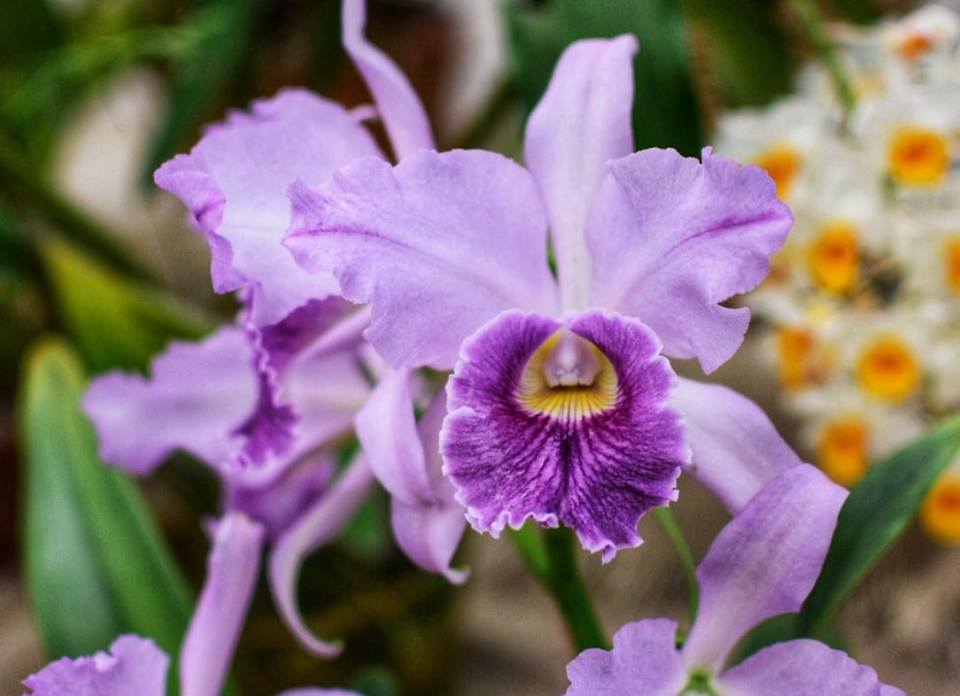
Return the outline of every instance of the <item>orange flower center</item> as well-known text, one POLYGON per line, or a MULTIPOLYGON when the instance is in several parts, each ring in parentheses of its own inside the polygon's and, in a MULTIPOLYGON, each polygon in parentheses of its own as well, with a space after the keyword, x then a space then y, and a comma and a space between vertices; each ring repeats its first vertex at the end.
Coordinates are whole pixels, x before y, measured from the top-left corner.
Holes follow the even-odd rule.
POLYGON ((939 184, 945 176, 950 166, 950 147, 946 136, 933 129, 915 126, 908 126, 900 129, 894 134, 891 140, 888 153, 888 164, 891 176, 900 184, 908 186, 927 186, 939 184))
POLYGON ((883 336, 871 343, 862 354, 858 366, 858 374, 861 386, 868 393, 877 398, 893 402, 900 402, 910 397, 919 386, 921 374, 920 366, 908 345, 895 336, 883 336))
POLYGON ((960 294, 960 236, 957 236, 947 242, 945 251, 946 269, 946 279, 948 287, 955 293, 960 294))
POLYGON ((811 276, 820 287, 829 292, 839 294, 850 291, 858 281, 860 252, 857 230, 853 225, 839 220, 825 225, 819 232, 810 249, 809 256, 809 265, 811 276))
POLYGON ((796 389, 807 385, 809 373, 808 369, 814 345, 814 339, 810 332, 802 327, 784 327, 777 332, 776 339, 778 358, 778 370, 781 382, 787 389, 796 389))
POLYGON ((917 33, 906 36, 899 46, 899 51, 902 58, 909 61, 915 60, 930 51, 934 47, 932 42, 927 36, 917 33))
POLYGON ((953 544, 960 544, 960 475, 953 473, 948 473, 939 480, 928 495, 921 509, 920 518, 921 525, 933 538, 944 543, 953 544))
POLYGON ((828 424, 821 434, 817 448, 818 462, 821 467, 833 480, 842 485, 851 486, 857 483, 864 475, 868 467, 869 428, 861 419, 853 417, 838 420, 828 424))
POLYGON ((786 145, 779 145, 771 148, 762 153, 753 163, 765 170, 775 182, 777 194, 782 200, 787 198, 793 182, 802 164, 801 154, 793 147, 786 145))

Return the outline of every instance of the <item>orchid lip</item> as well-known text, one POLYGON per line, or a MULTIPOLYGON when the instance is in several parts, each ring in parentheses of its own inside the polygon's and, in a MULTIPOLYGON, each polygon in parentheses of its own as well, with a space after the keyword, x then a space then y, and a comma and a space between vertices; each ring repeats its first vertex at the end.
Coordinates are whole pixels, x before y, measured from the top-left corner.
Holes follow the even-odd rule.
POLYGON ((676 379, 666 359, 660 355, 658 338, 641 322, 621 315, 594 310, 560 321, 551 317, 514 310, 501 313, 467 341, 447 388, 448 410, 440 439, 446 474, 456 488, 457 499, 466 509, 468 520, 478 531, 496 534, 508 525, 517 529, 529 518, 545 526, 566 526, 576 531, 584 549, 601 552, 607 562, 621 549, 637 547, 641 541, 636 529, 639 518, 650 509, 675 499, 675 483, 681 467, 690 460, 679 416, 668 404, 676 379), (546 377, 559 367, 589 383, 551 386, 546 377))

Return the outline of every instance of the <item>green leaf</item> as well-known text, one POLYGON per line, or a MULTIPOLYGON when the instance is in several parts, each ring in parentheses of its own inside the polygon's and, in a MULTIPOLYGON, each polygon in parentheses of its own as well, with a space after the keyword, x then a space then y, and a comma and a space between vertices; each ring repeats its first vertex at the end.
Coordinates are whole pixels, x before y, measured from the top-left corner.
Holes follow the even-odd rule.
POLYGON ((44 0, 4 0, 2 21, 0 21, 0 66, 8 66, 16 62, 33 57, 56 46, 63 38, 63 27, 51 10, 50 3, 44 0))
POLYGON ((400 696, 401 688, 395 673, 383 666, 371 666, 362 669, 360 673, 353 681, 352 688, 365 696, 400 696))
POLYGON ((39 262, 26 240, 23 228, 3 200, 0 200, 0 314, 4 319, 4 331, 0 332, 0 389, 12 394, 16 388, 17 370, 25 347, 43 328, 48 314, 40 286, 37 280, 39 262))
POLYGON ((153 638, 168 654, 175 656, 192 609, 185 584, 139 493, 126 476, 104 465, 96 456, 96 436, 78 404, 86 386, 82 368, 75 354, 59 339, 45 339, 29 352, 25 366, 21 418, 26 478, 26 515, 23 538, 28 589, 40 630, 51 657, 88 654, 106 647, 121 632, 132 632, 153 638))
POLYGON ((48 240, 41 246, 62 320, 81 351, 88 365, 95 371, 118 367, 144 369, 153 355, 163 349, 171 338, 199 339, 213 327, 213 321, 195 308, 161 290, 137 283, 111 271, 77 249, 64 243, 48 240))
POLYGON ((24 566, 33 612, 49 656, 90 654, 107 646, 122 631, 123 621, 116 608, 105 570, 97 560, 99 553, 95 540, 86 526, 78 523, 86 514, 78 495, 70 469, 70 460, 80 451, 72 444, 87 437, 86 427, 80 425, 77 405, 61 397, 77 378, 77 367, 58 344, 38 346, 29 360, 23 389, 24 399, 21 415, 22 441, 26 456, 26 512, 23 530, 24 566))
MULTIPOLYGON (((775 616, 754 627, 739 643, 734 651, 730 664, 735 665, 762 649, 776 643, 792 640, 803 636, 800 626, 798 613, 788 613, 775 616)), ((848 646, 844 637, 838 628, 832 622, 826 624, 824 628, 812 634, 806 636, 820 641, 839 651, 849 652, 848 646)))
POLYGON ((883 11, 878 0, 832 0, 828 4, 831 8, 844 19, 864 24, 875 21, 883 15, 883 11))
MULTIPOLYGON (((193 36, 182 27, 146 26, 102 32, 98 30, 86 37, 77 27, 71 40, 34 56, 32 60, 0 70, 0 119, 10 135, 23 147, 32 167, 43 166, 60 130, 83 99, 91 96, 94 88, 111 76, 131 67, 153 61, 175 61, 191 49, 193 36)), ((30 0, 37 6, 47 3, 30 0)))
POLYGON ((670 146, 688 154, 697 154, 702 141, 699 110, 694 87, 687 27, 679 0, 646 0, 642 2, 617 2, 587 3, 580 0, 557 0, 543 9, 532 9, 511 5, 505 9, 512 55, 514 79, 519 86, 528 110, 532 109, 545 90, 554 66, 562 51, 572 42, 582 38, 615 36, 631 32, 638 38, 641 48, 635 63, 634 135, 637 147, 670 146))
POLYGON ((851 492, 841 511, 837 527, 822 572, 801 611, 799 627, 802 634, 809 635, 824 626, 844 598, 851 592, 916 515, 925 497, 937 479, 960 451, 960 414, 943 421, 925 436, 904 447, 886 459, 872 465, 867 475, 851 492))
POLYGON ((764 0, 726 0, 720 3, 713 0, 682 0, 691 24, 699 30, 706 46, 709 68, 725 106, 734 107, 763 104, 789 90, 793 69, 791 52, 785 49, 791 42, 779 17, 777 5, 764 0))
MULTIPOLYGON (((128 273, 150 278, 151 273, 126 247, 116 235, 99 224, 66 199, 42 176, 36 164, 31 162, 20 146, 12 139, 6 136, 0 125, 0 194, 18 210, 22 208, 31 214, 23 219, 31 219, 37 214, 48 223, 51 232, 71 241, 128 273)), ((31 233, 20 235, 25 239, 38 236, 35 225, 31 225, 31 233)))
POLYGON ((738 664, 748 657, 762 649, 776 643, 788 641, 798 637, 798 613, 787 613, 775 616, 757 625, 742 638, 733 652, 733 656, 730 662, 730 666, 738 664))
POLYGON ((144 182, 152 182, 152 173, 164 161, 185 145, 188 138, 192 137, 225 88, 237 75, 245 57, 249 54, 258 19, 267 3, 263 0, 220 0, 201 7, 186 23, 192 35, 191 50, 174 65, 174 78, 168 107, 162 125, 158 130, 145 164, 144 182))

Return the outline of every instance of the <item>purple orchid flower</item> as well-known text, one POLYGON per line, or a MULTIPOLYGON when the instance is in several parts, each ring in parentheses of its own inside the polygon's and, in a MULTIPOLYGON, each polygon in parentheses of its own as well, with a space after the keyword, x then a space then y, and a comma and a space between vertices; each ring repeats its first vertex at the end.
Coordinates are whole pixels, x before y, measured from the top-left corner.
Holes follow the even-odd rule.
POLYGON ((169 658, 152 641, 132 635, 125 635, 116 639, 110 647, 110 654, 100 652, 92 656, 73 659, 65 657, 50 663, 39 672, 28 677, 23 683, 34 696, 61 696, 68 693, 86 696, 119 696, 127 694, 138 694, 142 696, 164 696, 166 692, 166 675, 169 665, 169 658))
POLYGON ((225 674, 254 589, 263 548, 269 544, 268 581, 280 614, 305 648, 318 655, 330 657, 340 653, 340 644, 317 639, 305 625, 296 603, 296 582, 303 559, 343 530, 374 485, 377 468, 393 496, 393 523, 398 544, 414 562, 459 584, 467 576, 449 565, 466 523, 447 482, 440 473, 439 432, 446 401, 441 392, 415 426, 409 376, 390 370, 372 394, 364 373, 377 368, 361 361, 355 333, 336 327, 285 363, 278 391, 302 416, 288 458, 262 468, 237 468, 229 453, 237 446, 238 428, 259 405, 255 349, 242 329, 228 326, 200 343, 175 343, 153 362, 151 378, 115 373, 93 380, 83 404, 97 428, 103 460, 138 475, 150 474, 173 450, 182 449, 211 465, 222 481, 225 508, 222 517, 209 525, 212 541, 206 581, 183 648, 181 664, 186 673, 202 676, 203 685, 217 682, 208 672, 225 674), (356 427, 363 433, 368 448, 335 480, 330 447, 356 427), (386 472, 398 458, 422 486, 400 490, 386 472))
POLYGON ((667 619, 644 620, 626 624, 615 634, 613 650, 586 649, 568 665, 567 672, 571 684, 565 696, 611 696, 615 695, 676 696, 689 693, 722 694, 730 696, 821 696, 829 693, 850 696, 905 696, 901 690, 881 684, 875 672, 842 653, 814 640, 794 640, 767 647, 733 668, 723 669, 730 652, 746 632, 764 620, 783 613, 798 611, 820 572, 846 492, 812 466, 804 465, 785 471, 767 483, 717 537, 697 570, 701 591, 700 611, 681 650, 677 648, 677 623, 667 619))
POLYGON ((278 391, 300 414, 296 437, 285 460, 273 459, 269 467, 237 467, 229 455, 243 438, 239 428, 258 407, 260 395, 256 350, 243 329, 227 326, 200 343, 175 343, 153 362, 150 378, 115 373, 93 380, 83 402, 95 425, 105 461, 138 475, 150 473, 175 449, 184 449, 210 465, 223 483, 224 513, 208 526, 212 542, 204 587, 182 649, 180 665, 184 687, 192 694, 216 694, 228 668, 258 578, 263 548, 271 545, 269 582, 281 615, 303 644, 318 654, 333 656, 340 646, 316 640, 305 627, 296 606, 296 580, 303 557, 341 531, 375 483, 372 471, 364 459, 357 459, 335 480, 330 445, 353 430, 353 419, 371 392, 357 353, 357 340, 344 343, 336 328, 286 363, 278 381, 278 391))
POLYGON ((452 583, 460 584, 466 581, 469 573, 451 568, 452 558, 467 525, 463 509, 455 500, 455 492, 449 480, 443 476, 439 442, 441 425, 447 410, 446 397, 442 390, 437 394, 419 421, 415 423, 411 400, 409 375, 404 371, 387 371, 355 419, 357 435, 378 479, 391 494, 391 520, 395 538, 409 558, 426 570, 442 574, 452 583))
MULTIPOLYGON (((429 417, 416 429, 409 373, 389 371, 372 395, 365 374, 385 371, 365 353, 360 334, 369 322, 368 313, 337 296, 335 279, 305 273, 279 244, 289 219, 288 185, 300 176, 320 183, 337 167, 362 156, 382 156, 360 121, 370 109, 352 112, 303 90, 291 90, 253 105, 250 113, 235 113, 213 127, 189 155, 177 156, 156 172, 157 183, 180 197, 190 207, 192 222, 211 243, 213 285, 218 292, 238 291, 244 305, 238 327, 225 328, 199 344, 176 343, 154 361, 150 379, 116 373, 95 380, 84 403, 97 428, 103 460, 140 476, 152 472, 173 450, 184 449, 214 468, 224 487, 224 514, 209 527, 213 541, 207 579, 181 655, 181 664, 203 684, 213 684, 225 674, 253 590, 263 548, 270 544, 269 581, 279 612, 303 645, 317 655, 335 656, 340 646, 313 637, 296 608, 296 581, 303 558, 342 530, 373 484, 375 472, 394 496, 393 519, 398 544, 413 561, 458 583, 467 577, 449 566, 466 522, 439 470, 439 417, 429 417), (379 413, 405 437, 400 451, 374 427, 363 428, 364 455, 334 482, 329 446, 354 428, 354 417, 368 398, 363 414, 379 413), (423 485, 403 488, 388 473, 397 458, 409 457, 402 466, 423 485)), ((349 0, 344 4, 344 44, 371 87, 398 156, 414 148, 434 146, 424 112, 401 72, 363 37, 364 2, 349 0)), ((443 413, 443 395, 428 413, 443 413)))
MULTIPOLYGON (((100 652, 92 656, 73 659, 65 657, 50 663, 40 671, 24 680, 23 685, 30 690, 25 696, 62 696, 66 694, 77 696, 165 696, 169 657, 150 640, 134 635, 122 635, 113 642, 108 653, 100 652)), ((304 688, 284 691, 277 696, 361 696, 355 692, 337 689, 304 688)), ((219 686, 215 691, 197 690, 185 682, 180 693, 186 696, 196 693, 219 693, 219 686)))
POLYGON ((637 47, 633 37, 575 42, 561 57, 545 95, 531 116, 526 130, 526 169, 499 155, 484 151, 414 152, 394 166, 374 157, 351 163, 318 188, 305 179, 290 188, 294 219, 284 242, 304 269, 337 279, 345 299, 370 305, 371 323, 364 335, 394 368, 430 367, 454 372, 447 385, 449 411, 441 435, 444 466, 473 527, 497 536, 505 526, 519 527, 530 517, 549 527, 562 523, 575 529, 584 547, 610 560, 618 549, 639 545, 636 522, 647 509, 672 501, 681 467, 701 477, 735 512, 773 475, 800 462, 757 406, 726 388, 677 379, 665 356, 696 359, 712 372, 737 350, 749 322, 749 310, 721 306, 724 300, 755 287, 769 271, 768 257, 783 244, 792 220, 766 173, 704 152, 702 162, 665 149, 631 153, 632 59, 637 47), (556 259, 557 280, 548 266, 548 241, 556 259))
MULTIPOLYGON (((212 253, 211 274, 216 292, 238 292, 244 303, 243 322, 257 351, 261 394, 259 407, 243 427, 247 439, 235 454, 238 463, 259 465, 271 457, 283 457, 292 445, 299 415, 277 392, 277 374, 286 356, 328 328, 330 314, 343 306, 334 277, 304 273, 280 243, 289 222, 288 186, 297 179, 320 184, 339 168, 363 157, 384 157, 362 122, 376 112, 367 107, 351 110, 302 89, 288 89, 270 99, 254 102, 249 112, 234 112, 224 121, 211 127, 190 153, 170 159, 155 174, 156 183, 182 200, 190 210, 190 222, 206 237, 212 253)), ((381 52, 364 39, 365 7, 363 0, 345 0, 343 18, 343 38, 346 49, 370 87, 398 158, 416 149, 435 146, 425 113, 403 73, 381 52)), ((360 324, 366 321, 363 311, 355 319, 360 324)))
MULTIPOLYGON (((271 99, 254 103, 250 113, 236 113, 211 129, 189 154, 176 157, 157 171, 156 183, 179 197, 191 210, 193 224, 205 234, 211 246, 214 287, 218 292, 240 291, 245 303, 244 321, 257 352, 261 386, 259 406, 242 427, 247 436, 233 457, 242 463, 262 464, 279 453, 288 457, 299 415, 278 390, 278 374, 288 359, 329 329, 328 317, 351 305, 334 294, 338 287, 332 275, 306 273, 280 244, 290 219, 288 188, 296 179, 320 184, 344 164, 366 157, 384 158, 361 121, 372 113, 370 109, 349 110, 303 90, 288 90, 271 99)), ((384 389, 374 391, 370 411, 388 406, 397 412, 389 416, 410 439, 402 452, 369 439, 378 437, 375 428, 365 428, 359 436, 375 473, 395 499, 394 519, 399 545, 417 562, 458 582, 466 577, 437 559, 452 557, 459 540, 452 490, 441 480, 430 442, 424 455, 412 424, 413 400, 396 401, 396 394, 409 394, 409 390, 384 389), (417 470, 423 484, 414 490, 388 474, 394 459, 409 456, 416 460, 402 464, 405 471, 417 470), (435 532, 432 523, 440 524, 445 532, 435 532)), ((364 37, 365 7, 363 0, 345 0, 343 7, 343 41, 348 54, 366 80, 398 158, 435 145, 426 114, 410 84, 396 66, 364 37)), ((341 320, 347 338, 366 327, 370 313, 364 308, 341 320)))

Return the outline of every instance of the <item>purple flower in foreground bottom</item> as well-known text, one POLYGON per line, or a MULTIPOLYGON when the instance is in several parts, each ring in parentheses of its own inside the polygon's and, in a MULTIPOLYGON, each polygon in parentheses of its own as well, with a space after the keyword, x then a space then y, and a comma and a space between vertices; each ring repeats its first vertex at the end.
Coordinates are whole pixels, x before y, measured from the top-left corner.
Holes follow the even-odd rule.
POLYGON ((43 670, 25 679, 23 683, 34 696, 63 696, 68 693, 78 696, 162 696, 166 693, 166 674, 170 660, 152 641, 132 635, 125 635, 116 639, 110 647, 110 654, 101 652, 91 656, 74 659, 62 658, 47 665, 43 670))
POLYGON ((394 166, 374 157, 352 163, 316 189, 301 181, 291 187, 292 223, 285 242, 304 269, 336 276, 345 299, 370 304, 371 324, 364 335, 394 368, 454 368, 448 387, 449 411, 440 440, 445 468, 475 529, 495 534, 530 517, 548 525, 566 524, 576 530, 583 546, 611 558, 618 549, 640 544, 635 525, 644 511, 672 500, 681 466, 699 474, 735 512, 772 475, 799 462, 757 407, 726 389, 677 380, 661 353, 676 358, 696 358, 710 372, 736 352, 749 322, 749 311, 719 304, 756 286, 767 273, 769 256, 783 244, 792 220, 766 173, 704 152, 702 162, 667 150, 632 151, 631 113, 633 37, 575 42, 561 57, 544 98, 530 117, 526 134, 526 169, 499 155, 484 151, 414 152, 394 166), (545 253, 549 241, 557 261, 557 279, 552 276, 545 253))
MULTIPOLYGON (((166 692, 166 675, 170 659, 150 640, 133 635, 125 635, 116 639, 110 647, 110 654, 102 652, 90 657, 62 658, 49 664, 39 672, 27 678, 23 683, 33 696, 152 696, 164 696, 166 692)), ((354 692, 336 689, 303 688, 285 691, 278 696, 360 696, 354 692)), ((198 692, 185 683, 182 690, 184 696, 198 692)))
POLYGON ((796 466, 772 479, 719 534, 697 570, 702 594, 698 616, 681 650, 676 649, 677 622, 665 619, 644 620, 627 624, 615 634, 613 651, 593 649, 582 652, 566 668, 571 684, 565 696, 623 696, 630 693, 648 696, 713 693, 735 696, 822 696, 833 694, 848 696, 904 696, 901 690, 881 684, 874 670, 857 663, 844 653, 812 640, 795 640, 767 647, 731 669, 723 669, 731 650, 746 632, 764 620, 783 613, 798 611, 820 572, 846 492, 809 465, 796 466))

